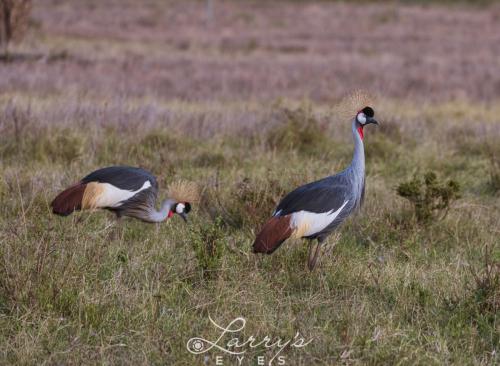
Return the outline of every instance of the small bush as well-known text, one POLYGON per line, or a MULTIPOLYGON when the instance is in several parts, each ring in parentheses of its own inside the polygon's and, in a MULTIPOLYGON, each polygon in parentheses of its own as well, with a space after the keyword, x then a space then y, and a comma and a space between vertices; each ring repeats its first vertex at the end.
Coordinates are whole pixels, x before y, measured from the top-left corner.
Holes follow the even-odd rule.
POLYGON ((241 220, 245 223, 254 227, 256 222, 261 220, 264 216, 269 216, 276 205, 282 190, 277 180, 271 180, 266 184, 261 184, 264 182, 257 182, 246 178, 238 184, 235 197, 236 200, 241 203, 241 207, 237 207, 238 212, 241 216, 241 220), (247 215, 251 217, 248 218, 244 217, 247 215))
POLYGON ((420 222, 428 222, 434 219, 441 219, 445 217, 453 201, 460 198, 460 185, 455 180, 448 180, 446 183, 438 180, 437 175, 433 172, 428 172, 421 179, 416 176, 410 181, 401 183, 397 188, 397 193, 402 197, 408 200, 413 205, 416 218, 420 222))
POLYGON ((230 191, 228 196, 220 197, 217 191, 212 192, 213 196, 209 198, 209 202, 217 202, 219 207, 216 211, 212 213, 212 216, 220 215, 227 224, 232 227, 238 229, 245 228, 252 231, 258 229, 271 214, 274 209, 287 190, 278 179, 268 178, 264 180, 253 179, 246 177, 236 184, 235 189, 230 191))
POLYGON ((84 153, 85 147, 85 142, 81 135, 68 129, 66 129, 59 132, 53 137, 45 141, 39 148, 41 154, 47 155, 47 158, 53 161, 59 160, 68 163, 78 158, 84 153))
POLYGON ((366 149, 366 156, 370 159, 376 159, 385 160, 389 159, 396 154, 398 146, 397 144, 387 137, 381 134, 377 134, 370 138, 369 144, 366 144, 365 151, 366 149))
POLYGON ((322 151, 321 147, 325 146, 328 141, 326 134, 326 128, 320 124, 310 108, 301 108, 293 110, 285 108, 278 112, 281 123, 270 131, 267 136, 267 144, 271 149, 282 150, 296 150, 301 153, 310 154, 317 153, 322 151))
POLYGON ((225 240, 224 242, 225 233, 223 229, 223 223, 221 218, 216 218, 213 222, 203 223, 192 231, 190 237, 190 243, 194 251, 198 266, 204 279, 210 279, 215 277, 217 271, 220 267, 225 249, 225 240))

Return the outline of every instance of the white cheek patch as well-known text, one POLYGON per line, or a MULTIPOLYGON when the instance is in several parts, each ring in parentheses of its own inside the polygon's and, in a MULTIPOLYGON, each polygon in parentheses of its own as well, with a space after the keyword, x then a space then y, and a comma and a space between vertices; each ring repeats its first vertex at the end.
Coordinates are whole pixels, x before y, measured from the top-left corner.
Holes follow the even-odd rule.
POLYGON ((357 116, 357 121, 362 124, 365 124, 366 122, 366 118, 365 114, 361 112, 357 116))
POLYGON ((183 212, 184 212, 185 206, 184 204, 180 203, 176 206, 176 212, 179 214, 183 212))

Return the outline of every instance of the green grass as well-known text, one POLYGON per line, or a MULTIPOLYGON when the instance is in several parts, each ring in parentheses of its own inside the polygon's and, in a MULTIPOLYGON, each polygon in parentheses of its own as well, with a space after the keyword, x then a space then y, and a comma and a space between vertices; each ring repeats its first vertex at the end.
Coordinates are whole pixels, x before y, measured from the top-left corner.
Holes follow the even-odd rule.
MULTIPOLYGON (((471 104, 438 104, 419 107, 386 99, 379 105, 381 127, 365 130, 367 153, 367 193, 364 211, 342 227, 338 244, 325 252, 315 273, 306 270, 306 243, 289 241, 272 256, 261 257, 251 254, 253 236, 284 192, 302 183, 336 172, 350 162, 352 148, 349 121, 337 121, 326 106, 308 103, 310 109, 297 111, 295 103, 271 104, 214 105, 148 102, 158 117, 146 125, 134 118, 135 100, 128 100, 128 108, 100 127, 93 117, 114 109, 113 103, 81 103, 79 115, 69 113, 68 121, 45 123, 45 113, 58 108, 64 100, 29 101, 29 110, 21 99, 0 102, 3 113, 0 149, 0 359, 1 364, 203 364, 205 358, 187 353, 186 342, 193 336, 215 339, 219 333, 209 322, 209 316, 224 326, 240 315, 248 321, 241 337, 291 338, 298 332, 313 343, 302 349, 285 348, 286 364, 496 364, 499 350, 500 204, 498 190, 492 183, 498 151, 489 139, 498 139, 498 108, 471 104), (178 217, 158 226, 127 220, 117 235, 112 215, 105 213, 78 213, 64 219, 52 215, 48 204, 57 192, 95 168, 115 164, 141 165, 157 174, 162 188, 177 178, 196 180, 204 189, 202 203, 193 209, 187 226, 178 217), (423 224, 414 219, 411 207, 395 192, 398 184, 428 170, 437 170, 442 179, 454 179, 462 186, 462 195, 443 220, 423 224), (220 115, 232 114, 232 129, 218 124, 220 115), (14 128, 13 107, 25 128, 14 128), (176 115, 166 122, 162 116, 163 109, 176 115), (205 241, 217 250, 203 250, 205 241), (304 128, 297 117, 308 121, 304 128), (493 136, 481 134, 486 128, 493 136)), ((244 364, 257 364, 256 356, 272 357, 272 352, 259 348, 249 351, 244 364)), ((215 364, 216 352, 210 352, 208 364, 215 364)), ((225 358, 227 364, 235 364, 235 358, 225 358)))

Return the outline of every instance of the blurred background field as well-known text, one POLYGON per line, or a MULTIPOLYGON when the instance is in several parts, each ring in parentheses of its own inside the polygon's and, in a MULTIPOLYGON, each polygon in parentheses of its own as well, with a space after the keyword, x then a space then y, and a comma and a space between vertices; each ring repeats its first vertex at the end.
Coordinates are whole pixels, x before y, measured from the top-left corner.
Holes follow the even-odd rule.
MULTIPOLYGON (((75 1, 35 0, 24 39, 9 46, 9 56, 0 62, 0 364, 215 364, 216 351, 206 357, 190 355, 185 346, 191 336, 217 337, 207 315, 224 325, 240 315, 248 319, 244 336, 292 338, 297 331, 314 342, 302 350, 284 349, 287 364, 497 364, 500 339, 500 102, 500 6, 496 2, 406 1, 381 2, 289 1, 214 1, 211 13, 205 1, 75 1), (366 129, 367 194, 363 213, 348 222, 335 249, 327 248, 317 270, 311 275, 305 267, 306 247, 301 241, 287 243, 271 257, 256 257, 250 252, 253 236, 283 194, 298 185, 331 174, 349 164, 353 148, 349 121, 339 118, 337 105, 345 95, 360 88, 378 96, 374 107, 381 126, 366 129), (65 219, 53 216, 48 205, 57 192, 94 169, 115 164, 138 165, 157 174, 162 187, 179 178, 197 181, 204 189, 203 200, 191 214, 189 226, 175 219, 158 226, 129 221, 117 237, 112 215, 79 213, 65 219), (460 198, 423 221, 410 201, 397 194, 401 183, 410 182, 425 196, 424 174, 435 171, 439 185, 451 180, 460 186, 460 198)), ((248 352, 244 364, 256 365, 256 356, 273 357, 260 348, 248 352)))

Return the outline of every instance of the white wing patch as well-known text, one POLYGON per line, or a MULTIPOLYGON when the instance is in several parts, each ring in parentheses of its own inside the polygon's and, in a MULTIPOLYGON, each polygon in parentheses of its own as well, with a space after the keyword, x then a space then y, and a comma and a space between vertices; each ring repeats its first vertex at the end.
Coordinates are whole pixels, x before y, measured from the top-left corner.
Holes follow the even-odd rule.
POLYGON ((291 215, 291 227, 300 232, 300 236, 303 237, 313 235, 325 229, 328 225, 332 223, 349 201, 347 199, 340 208, 336 210, 337 211, 332 210, 328 212, 320 213, 315 213, 303 210, 296 212, 291 215))
POLYGON ((151 187, 149 180, 144 182, 143 186, 136 191, 132 191, 120 189, 108 183, 98 183, 104 191, 97 197, 94 202, 94 207, 119 207, 123 201, 125 201, 129 199, 141 191, 151 187))

